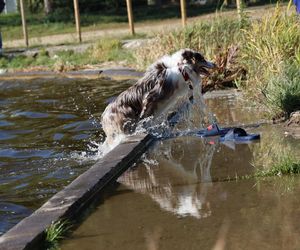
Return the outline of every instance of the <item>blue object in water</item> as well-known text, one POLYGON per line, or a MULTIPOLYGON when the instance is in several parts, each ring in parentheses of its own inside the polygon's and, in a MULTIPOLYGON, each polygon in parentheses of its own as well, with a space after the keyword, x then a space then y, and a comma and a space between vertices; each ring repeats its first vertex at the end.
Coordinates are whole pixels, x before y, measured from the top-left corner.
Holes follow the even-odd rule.
POLYGON ((197 136, 204 137, 220 136, 219 141, 223 142, 226 141, 231 141, 243 143, 243 142, 247 142, 260 139, 260 135, 258 134, 247 134, 247 133, 244 129, 240 128, 233 127, 223 128, 219 128, 217 124, 212 124, 205 130, 201 130, 196 133, 197 136))
POLYGON ((299 15, 300 13, 300 0, 293 0, 293 1, 296 6, 296 11, 299 15))

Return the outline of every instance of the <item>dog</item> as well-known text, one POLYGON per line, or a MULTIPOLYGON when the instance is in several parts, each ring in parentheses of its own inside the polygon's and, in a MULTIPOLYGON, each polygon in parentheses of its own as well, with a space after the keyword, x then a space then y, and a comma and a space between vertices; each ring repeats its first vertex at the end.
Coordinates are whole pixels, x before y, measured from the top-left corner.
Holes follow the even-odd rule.
MULTIPOLYGON (((201 92, 201 75, 210 75, 207 69, 211 69, 215 67, 213 63, 206 61, 200 53, 190 49, 183 49, 178 51, 170 56, 165 56, 160 59, 149 67, 142 78, 138 80, 135 84, 123 92, 112 102, 107 106, 102 115, 101 119, 102 127, 107 137, 106 140, 109 144, 113 142, 118 135, 125 134, 130 134, 134 132, 138 123, 142 120, 149 117, 154 120, 171 110, 180 99, 187 96, 191 99, 193 98, 193 91, 196 86, 201 92)), ((201 100, 201 105, 205 103, 201 100)))

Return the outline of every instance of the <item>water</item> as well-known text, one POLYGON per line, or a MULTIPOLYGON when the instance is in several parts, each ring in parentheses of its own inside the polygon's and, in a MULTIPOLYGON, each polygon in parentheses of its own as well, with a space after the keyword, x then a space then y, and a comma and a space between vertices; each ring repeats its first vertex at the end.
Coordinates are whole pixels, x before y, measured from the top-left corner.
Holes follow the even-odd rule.
POLYGON ((32 80, 0 81, 0 234, 6 231, 23 218, 29 215, 55 193, 60 190, 96 161, 93 157, 97 152, 97 144, 103 140, 103 133, 101 129, 99 119, 108 99, 130 86, 130 82, 118 82, 102 80, 83 80, 65 79, 43 80, 32 80))
MULTIPOLYGON (((65 250, 74 249, 88 250, 93 249, 214 249, 300 249, 299 233, 300 205, 299 193, 300 189, 300 176, 276 177, 261 179, 243 179, 237 178, 253 174, 256 168, 264 168, 276 163, 284 155, 299 156, 300 148, 299 140, 284 136, 284 128, 280 125, 264 125, 258 128, 249 129, 250 132, 261 133, 261 142, 249 144, 237 144, 231 147, 212 141, 194 137, 179 137, 158 142, 152 146, 139 162, 120 177, 115 188, 106 194, 104 199, 70 237, 62 242, 61 249, 65 250)), ((243 103, 236 93, 213 94, 207 102, 221 124, 255 123, 262 120, 257 109, 243 103)))

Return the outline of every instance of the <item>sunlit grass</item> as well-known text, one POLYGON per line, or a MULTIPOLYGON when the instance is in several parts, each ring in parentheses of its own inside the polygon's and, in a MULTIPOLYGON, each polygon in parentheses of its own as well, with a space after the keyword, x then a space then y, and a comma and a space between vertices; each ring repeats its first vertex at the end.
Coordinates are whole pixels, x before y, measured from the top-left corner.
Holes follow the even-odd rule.
POLYGON ((54 223, 53 223, 46 229, 45 234, 46 234, 45 241, 45 247, 48 249, 58 249, 58 242, 64 238, 66 234, 71 228, 71 224, 67 221, 66 220, 64 221, 58 221, 54 223))
POLYGON ((300 172, 300 160, 295 159, 293 156, 289 155, 285 155, 280 158, 280 160, 269 168, 268 169, 258 170, 254 173, 254 177, 258 177, 256 178, 263 177, 277 176, 290 175, 299 174, 300 172))

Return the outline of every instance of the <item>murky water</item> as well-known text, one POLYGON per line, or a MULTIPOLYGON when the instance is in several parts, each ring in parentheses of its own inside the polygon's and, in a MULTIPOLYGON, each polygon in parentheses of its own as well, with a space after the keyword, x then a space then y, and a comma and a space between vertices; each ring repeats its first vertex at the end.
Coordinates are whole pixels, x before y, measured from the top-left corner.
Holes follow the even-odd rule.
MULTIPOLYGON (((275 163, 283 155, 291 154, 299 156, 300 142, 290 137, 285 137, 281 126, 265 125, 248 131, 261 133, 262 138, 260 142, 249 144, 224 145, 217 142, 194 137, 180 137, 158 142, 144 155, 143 159, 119 178, 119 186, 108 194, 107 197, 61 246, 63 250, 76 249, 88 250, 93 249, 212 249, 300 249, 300 228, 299 224, 300 214, 300 176, 276 177, 261 179, 239 179, 238 176, 245 176, 254 172, 256 167, 263 168, 275 163)), ((221 124, 236 124, 257 122, 261 119, 256 109, 244 106, 234 94, 220 95, 207 101, 221 124)))
POLYGON ((87 157, 93 155, 93 142, 98 143, 102 140, 102 133, 99 120, 107 100, 129 86, 130 82, 117 82, 101 80, 76 80, 72 79, 40 80, 26 81, 0 81, 0 235, 23 218, 30 214, 54 194, 61 189, 93 163, 94 159, 87 157))

